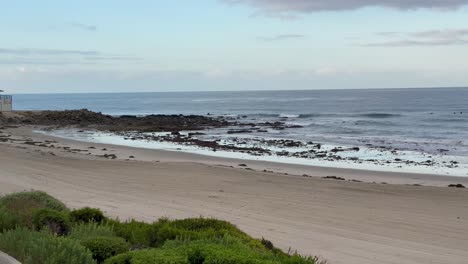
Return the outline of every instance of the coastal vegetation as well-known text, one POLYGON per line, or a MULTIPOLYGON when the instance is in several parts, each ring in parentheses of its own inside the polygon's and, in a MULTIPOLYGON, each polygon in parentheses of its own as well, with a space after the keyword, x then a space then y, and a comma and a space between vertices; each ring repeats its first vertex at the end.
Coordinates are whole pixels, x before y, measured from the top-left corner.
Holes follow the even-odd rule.
POLYGON ((294 252, 284 252, 265 239, 255 239, 228 222, 215 219, 201 218, 174 220, 163 218, 151 223, 147 223, 134 220, 122 221, 106 217, 99 209, 87 208, 72 210, 68 208, 60 201, 44 192, 31 191, 7 195, 0 198, 0 250, 10 255, 25 264, 59 263, 82 264, 100 263, 111 264, 143 264, 158 263, 191 264, 222 264, 226 263, 261 264, 315 264, 324 262, 317 258, 301 256, 294 252))

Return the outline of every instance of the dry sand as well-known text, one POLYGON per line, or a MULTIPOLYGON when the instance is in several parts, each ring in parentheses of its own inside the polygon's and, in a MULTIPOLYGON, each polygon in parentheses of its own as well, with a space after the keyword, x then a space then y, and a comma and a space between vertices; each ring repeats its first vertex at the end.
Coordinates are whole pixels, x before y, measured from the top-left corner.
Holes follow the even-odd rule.
POLYGON ((286 250, 290 247, 304 254, 320 255, 335 264, 398 263, 468 263, 468 190, 433 186, 445 186, 449 183, 467 183, 467 179, 462 178, 427 175, 405 175, 401 174, 312 167, 261 162, 232 160, 180 153, 87 143, 58 139, 32 133, 29 128, 5 129, 3 135, 10 134, 19 141, 0 143, 0 193, 4 194, 17 191, 34 189, 46 191, 64 201, 70 207, 92 206, 101 208, 109 215, 123 219, 132 218, 148 221, 164 216, 175 218, 204 216, 220 218, 234 223, 254 237, 270 239, 274 244, 286 250), (292 176, 306 173, 311 176, 333 175, 353 179, 399 184, 379 184, 329 180, 313 177, 292 176), (55 148, 23 144, 26 138, 39 142, 52 139, 58 142, 45 144, 55 148), (113 160, 96 156, 104 153, 117 155, 118 159, 113 160), (239 167, 238 163, 245 163, 254 171, 239 167), (420 187, 405 185, 415 183, 433 185, 420 187), (262 172, 264 168, 275 172, 262 172), (132 155, 137 158, 125 160, 132 155))

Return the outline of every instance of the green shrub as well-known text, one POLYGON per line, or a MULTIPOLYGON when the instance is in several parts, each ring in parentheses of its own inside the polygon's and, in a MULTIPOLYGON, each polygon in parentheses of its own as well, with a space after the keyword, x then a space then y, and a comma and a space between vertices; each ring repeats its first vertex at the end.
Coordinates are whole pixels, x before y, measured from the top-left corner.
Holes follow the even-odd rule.
POLYGON ((98 236, 106 236, 111 237, 116 236, 112 226, 107 224, 89 223, 77 223, 73 225, 72 226, 71 231, 68 237, 73 239, 82 240, 98 236))
POLYGON ((203 218, 190 218, 181 220, 167 221, 167 220, 162 223, 155 229, 156 233, 154 243, 150 246, 161 246, 167 241, 176 239, 193 240, 217 238, 221 238, 228 235, 238 238, 254 247, 264 248, 259 241, 252 238, 245 233, 241 231, 231 223, 224 221, 215 219, 203 218))
POLYGON ((22 219, 17 215, 10 213, 6 208, 2 207, 0 207, 0 233, 7 230, 13 229, 17 226, 21 226, 22 224, 22 219))
POLYGON ((29 230, 25 228, 21 228, 7 231, 0 235, 0 250, 5 252, 24 264, 53 264, 57 263, 78 264, 96 264, 92 257, 91 253, 77 241, 62 237, 57 237, 45 231, 39 232, 29 230))
POLYGON ((37 210, 33 213, 32 219, 33 225, 36 230, 40 230, 46 227, 50 231, 56 234, 61 235, 67 235, 70 230, 70 225, 68 217, 65 213, 50 209, 45 208, 37 210))
POLYGON ((83 264, 94 263, 119 264, 151 264, 155 263, 180 264, 317 264, 326 263, 312 257, 305 257, 295 254, 291 256, 277 248, 269 241, 255 239, 243 232, 229 222, 214 219, 198 218, 175 220, 162 219, 151 224, 133 220, 125 222, 105 218, 99 209, 86 208, 75 210, 70 213, 63 203, 42 192, 25 192, 11 195, 0 198, 0 231, 7 229, 0 237, 0 249, 26 264, 78 263, 83 264), (45 227, 60 235, 69 233, 69 237, 58 237, 45 230, 38 232, 29 230, 25 227, 41 230, 45 227), (128 252, 129 246, 133 249, 144 249, 128 252), (72 227, 69 221, 70 215, 73 220, 72 227))
POLYGON ((221 239, 190 241, 183 241, 179 240, 173 241, 168 241, 165 245, 160 248, 132 252, 131 254, 126 254, 109 259, 105 264, 124 264, 128 263, 135 264, 151 264, 156 263, 179 264, 273 264, 317 264, 316 260, 312 258, 305 258, 297 255, 293 256, 283 255, 279 256, 274 254, 270 251, 261 251, 253 249, 244 243, 238 238, 227 236, 221 239))
POLYGON ((134 251, 121 254, 115 256, 108 259, 103 263, 107 264, 132 264, 132 259, 134 254, 137 253, 144 251, 142 250, 138 251, 134 251))
POLYGON ((2 229, 6 228, 9 229, 14 228, 11 221, 13 221, 15 225, 24 226, 32 228, 32 216, 35 210, 46 208, 64 212, 69 211, 64 204, 58 200, 44 192, 38 191, 32 191, 30 192, 23 192, 6 195, 0 198, 0 210, 3 214, 8 216, 10 223, 6 223, 2 229))
POLYGON ((133 249, 139 249, 149 247, 155 244, 157 231, 159 227, 158 223, 151 224, 134 220, 122 223, 118 221, 114 220, 108 220, 106 223, 112 227, 116 235, 123 238, 131 244, 133 249))
POLYGON ((86 223, 91 222, 101 223, 105 218, 103 212, 99 209, 98 209, 86 207, 85 208, 74 210, 70 213, 71 220, 74 222, 82 222, 86 223))
POLYGON ((96 237, 88 239, 82 241, 81 244, 87 248, 92 252, 93 257, 98 263, 102 263, 105 260, 113 256, 123 253, 127 252, 129 250, 129 246, 126 241, 122 238, 116 237, 96 237))
POLYGON ((189 252, 187 257, 188 263, 193 264, 203 264, 205 261, 205 254, 198 248, 187 251, 189 252))
POLYGON ((107 220, 106 224, 113 226, 116 235, 125 239, 135 248, 159 247, 163 245, 166 241, 178 239, 189 240, 195 240, 216 238, 220 238, 229 235, 240 239, 253 248, 266 249, 260 241, 252 238, 228 222, 214 219, 200 218, 187 219, 170 221, 165 218, 151 224, 132 220, 128 222, 121 223, 115 220, 107 220))
POLYGON ((266 248, 270 250, 274 250, 274 246, 272 242, 263 238, 262 238, 261 242, 265 247, 266 248))

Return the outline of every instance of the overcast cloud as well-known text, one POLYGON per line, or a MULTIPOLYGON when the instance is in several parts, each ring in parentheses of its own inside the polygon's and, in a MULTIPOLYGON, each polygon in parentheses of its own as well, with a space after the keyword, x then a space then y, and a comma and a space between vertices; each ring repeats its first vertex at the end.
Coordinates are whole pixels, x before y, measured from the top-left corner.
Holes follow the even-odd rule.
POLYGON ((71 26, 77 28, 87 31, 97 31, 97 29, 98 29, 96 25, 91 25, 80 23, 70 23, 71 26))
POLYGON ((425 8, 446 10, 451 9, 455 9, 468 4, 468 0, 329 0, 325 1, 321 0, 222 0, 222 1, 233 4, 247 4, 256 7, 261 12, 267 14, 307 13, 319 11, 325 11, 348 10, 357 9, 367 7, 385 7, 405 10, 425 8))
POLYGON ((417 32, 380 32, 376 34, 379 36, 386 37, 386 40, 379 42, 362 44, 361 46, 374 47, 393 47, 416 46, 436 46, 459 45, 468 45, 468 29, 446 29, 442 30, 433 30, 417 32))
POLYGON ((88 50, 72 50, 50 49, 36 49, 16 48, 0 48, 0 54, 17 55, 83 55, 92 56, 99 55, 100 53, 96 51, 88 50))

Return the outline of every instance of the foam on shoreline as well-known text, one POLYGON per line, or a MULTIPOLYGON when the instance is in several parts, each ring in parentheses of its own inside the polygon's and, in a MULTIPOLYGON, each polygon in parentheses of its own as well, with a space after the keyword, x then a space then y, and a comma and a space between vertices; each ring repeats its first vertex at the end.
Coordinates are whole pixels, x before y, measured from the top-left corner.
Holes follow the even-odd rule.
MULTIPOLYGON (((340 160, 313 159, 305 158, 273 155, 254 155, 245 153, 223 150, 213 150, 192 145, 180 144, 169 142, 154 141, 139 139, 129 139, 124 136, 106 132, 90 131, 85 131, 73 129, 63 129, 65 130, 43 131, 35 131, 42 133, 64 138, 88 142, 110 144, 141 148, 184 152, 203 155, 248 160, 254 160, 323 167, 380 171, 410 173, 419 173, 443 175, 468 177, 468 157, 461 156, 441 155, 437 155, 414 151, 403 151, 393 152, 386 150, 362 147, 357 151, 344 151, 339 154, 346 159, 340 160), (429 159, 435 161, 433 165, 425 165, 417 164, 425 161, 429 159), (416 162, 409 164, 396 161, 401 160, 416 162), (446 166, 454 161, 456 161, 456 166, 446 166), (357 158, 357 161, 350 160, 345 158, 357 158), (376 162, 368 161, 372 160, 376 162)), ((275 152, 282 151, 302 151, 307 149, 277 147, 268 146, 269 149, 275 152)), ((330 144, 322 144, 322 149, 329 151, 338 147, 347 147, 330 144)), ((164 135, 168 133, 150 133, 154 135, 164 135)), ((224 142, 224 144, 230 144, 230 142, 224 142)))

